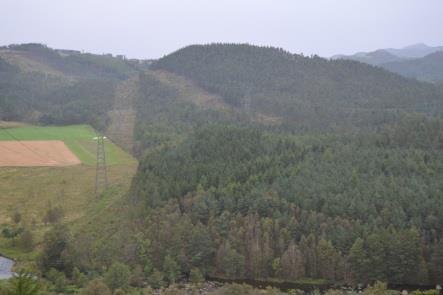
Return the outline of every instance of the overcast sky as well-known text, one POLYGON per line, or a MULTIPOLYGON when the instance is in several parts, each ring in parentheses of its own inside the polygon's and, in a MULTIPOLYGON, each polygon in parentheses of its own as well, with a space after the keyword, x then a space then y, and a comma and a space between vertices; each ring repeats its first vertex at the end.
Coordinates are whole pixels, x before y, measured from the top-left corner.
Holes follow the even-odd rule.
POLYGON ((315 54, 327 56, 339 53, 351 53, 389 47, 400 47, 421 42, 431 45, 443 45, 443 0, 160 0, 156 1, 146 0, 0 0, 0 45, 15 43, 39 42, 55 48, 76 49, 97 53, 125 54, 129 57, 142 58, 157 58, 187 45, 199 43, 224 42, 247 43, 281 47, 294 53, 315 54))

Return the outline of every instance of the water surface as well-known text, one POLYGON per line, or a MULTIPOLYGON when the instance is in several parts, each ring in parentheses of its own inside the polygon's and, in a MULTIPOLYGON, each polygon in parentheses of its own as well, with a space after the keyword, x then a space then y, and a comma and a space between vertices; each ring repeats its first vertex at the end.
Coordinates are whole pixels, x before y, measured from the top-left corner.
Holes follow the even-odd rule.
POLYGON ((11 260, 4 257, 0 256, 0 280, 4 279, 8 279, 12 277, 13 275, 12 270, 13 264, 14 266, 14 261, 11 260))

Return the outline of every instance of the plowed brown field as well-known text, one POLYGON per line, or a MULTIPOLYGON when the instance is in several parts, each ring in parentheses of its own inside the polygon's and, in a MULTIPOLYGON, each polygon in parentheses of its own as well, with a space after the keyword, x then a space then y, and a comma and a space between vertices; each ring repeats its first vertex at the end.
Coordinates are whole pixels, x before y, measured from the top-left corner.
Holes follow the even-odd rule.
POLYGON ((68 166, 80 164, 82 162, 71 151, 65 144, 63 141, 55 140, 50 140, 46 141, 0 141, 0 167, 22 167, 45 166, 68 166))

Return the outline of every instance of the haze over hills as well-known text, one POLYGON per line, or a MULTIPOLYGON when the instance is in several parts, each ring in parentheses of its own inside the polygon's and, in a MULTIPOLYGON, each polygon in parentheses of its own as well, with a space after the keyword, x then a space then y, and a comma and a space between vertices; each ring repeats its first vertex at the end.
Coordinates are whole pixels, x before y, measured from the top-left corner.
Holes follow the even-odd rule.
MULTIPOLYGON (((61 277, 77 290, 85 289, 86 274, 103 277, 110 288, 141 291, 147 284, 157 289, 182 279, 200 282, 206 277, 308 283, 315 286, 369 283, 378 280, 396 284, 430 285, 442 281, 443 245, 443 119, 443 84, 420 82, 374 66, 350 60, 331 60, 294 54, 278 48, 236 44, 189 45, 152 63, 109 56, 56 50, 34 44, 0 48, 0 120, 19 121, 42 125, 90 124, 137 156, 139 164, 129 189, 127 181, 131 175, 124 170, 124 181, 112 184, 101 198, 91 197, 88 211, 91 215, 66 227, 54 226, 46 235, 40 234, 31 259, 17 245, 8 244, 8 253, 19 254, 55 289, 58 283, 62 293, 71 290, 59 283, 61 277)), ((378 52, 379 59, 389 60, 392 55, 378 52)), ((13 229, 18 225, 10 223, 0 226, 13 229)), ((74 188, 76 178, 65 179, 74 188)))
POLYGON ((412 59, 405 60, 399 61, 388 62, 382 65, 382 67, 392 72, 394 72, 404 76, 430 82, 443 82, 443 51, 439 51, 429 54, 422 58, 412 59))
POLYGON ((443 46, 429 46, 423 43, 417 43, 419 44, 415 44, 398 49, 391 48, 385 49, 388 52, 399 57, 404 58, 420 58, 435 52, 442 51, 443 51, 443 46))
POLYGON ((335 55, 330 58, 333 59, 342 59, 353 60, 373 65, 380 65, 389 62, 403 60, 403 58, 391 53, 388 51, 384 49, 380 49, 372 52, 360 52, 353 55, 335 55))
POLYGON ((412 45, 408 46, 398 49, 392 48, 379 49, 371 52, 361 52, 351 55, 340 55, 340 54, 332 56, 331 59, 350 59, 377 65, 390 61, 406 59, 421 58, 434 52, 443 51, 443 46, 429 46, 422 43, 412 45))
POLYGON ((443 64, 440 52, 443 52, 443 46, 437 46, 433 47, 420 43, 399 49, 387 48, 389 49, 381 49, 371 52, 362 52, 351 55, 336 55, 331 57, 331 59, 347 59, 382 67, 388 70, 407 77, 429 82, 436 82, 443 81, 443 64))

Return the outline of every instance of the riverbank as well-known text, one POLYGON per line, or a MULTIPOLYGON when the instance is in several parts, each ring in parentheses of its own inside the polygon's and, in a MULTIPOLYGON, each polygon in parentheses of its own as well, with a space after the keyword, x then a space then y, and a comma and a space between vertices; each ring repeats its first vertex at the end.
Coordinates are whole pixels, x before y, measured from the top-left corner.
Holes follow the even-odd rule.
MULTIPOLYGON (((357 286, 353 286, 346 284, 336 282, 336 283, 329 282, 322 280, 305 280, 293 282, 290 282, 275 280, 233 279, 214 277, 207 277, 206 279, 210 282, 215 282, 222 285, 231 284, 245 284, 257 289, 265 289, 268 287, 278 289, 284 292, 292 290, 301 290, 308 293, 317 290, 321 292, 324 292, 331 289, 353 291, 361 291, 369 286, 362 286, 364 285, 357 286)), ((409 292, 416 291, 434 290, 437 286, 429 285, 396 284, 387 284, 387 288, 390 290, 401 291, 405 290, 409 292)))
POLYGON ((310 292, 316 290, 324 291, 334 287, 334 284, 323 280, 318 280, 294 282, 288 282, 277 280, 240 279, 234 279, 215 277, 207 277, 207 280, 223 284, 244 284, 249 285, 257 289, 264 289, 268 287, 276 288, 283 291, 296 290, 294 289, 302 290, 306 292, 310 292))

